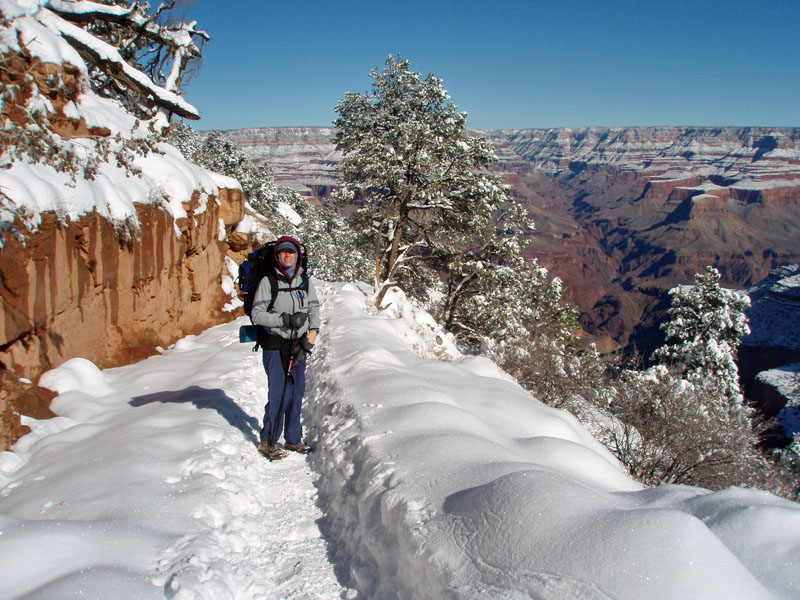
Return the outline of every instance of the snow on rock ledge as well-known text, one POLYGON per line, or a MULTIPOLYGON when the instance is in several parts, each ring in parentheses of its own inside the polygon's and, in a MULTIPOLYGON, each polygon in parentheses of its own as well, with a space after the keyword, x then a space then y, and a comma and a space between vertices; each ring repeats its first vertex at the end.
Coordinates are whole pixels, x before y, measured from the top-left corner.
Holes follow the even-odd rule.
POLYGON ((188 333, 194 333, 232 317, 221 309, 231 298, 223 292, 222 279, 227 276, 227 236, 244 217, 244 197, 238 182, 187 162, 174 147, 161 143, 154 152, 134 158, 138 174, 111 163, 101 163, 95 179, 76 178, 43 164, 18 161, 0 172, 0 267, 4 279, 0 294, 0 362, 19 375, 35 379, 39 373, 72 357, 82 356, 105 368, 148 355, 158 345, 166 346, 188 333))
MULTIPOLYGON (((8 225, 14 225, 15 217, 23 229, 36 233, 41 222, 41 213, 52 212, 63 222, 94 212, 120 226, 138 228, 136 204, 146 204, 163 208, 177 221, 188 217, 189 210, 195 215, 204 212, 210 198, 219 198, 220 191, 217 181, 229 188, 242 190, 235 180, 216 174, 186 161, 175 148, 167 144, 159 144, 157 152, 136 158, 136 166, 143 170, 141 174, 130 173, 115 165, 103 162, 95 179, 73 178, 70 174, 58 172, 51 166, 37 163, 15 162, 7 169, 0 170, 0 186, 7 202, 5 209, 0 204, 0 218, 8 225)), ((180 236, 181 229, 176 226, 175 233, 180 236)), ((0 240, 0 248, 5 241, 0 240)))
MULTIPOLYGON (((125 242, 116 224, 95 211, 62 221, 56 212, 41 212, 35 233, 27 230, 19 224, 20 237, 8 236, 0 254, 0 265, 4 278, 0 324, 0 363, 33 380, 44 370, 78 355, 106 368, 149 355, 157 345, 166 346, 185 335, 232 318, 221 309, 228 300, 220 284, 227 272, 225 260, 229 245, 219 240, 220 208, 216 201, 208 202, 202 212, 193 212, 200 204, 200 193, 194 193, 187 204, 186 217, 176 220, 169 212, 149 204, 132 204, 138 231, 125 242)), ((233 197, 241 207, 241 191, 228 190, 225 197, 233 197)))
MULTIPOLYGON (((22 152, 0 151, 0 269, 3 275, 0 290, 0 365, 30 379, 72 357, 81 356, 104 368, 150 354, 157 345, 167 346, 179 338, 232 317, 222 309, 232 298, 223 289, 223 278, 228 277, 228 236, 244 216, 244 201, 240 183, 187 162, 175 147, 155 141, 155 135, 169 124, 162 113, 141 123, 115 100, 96 96, 89 87, 85 62, 63 37, 65 28, 88 44, 90 35, 56 16, 43 0, 0 0, 0 12, 10 21, 0 35, 0 55, 10 60, 0 77, 0 86, 22 73, 31 74, 11 102, 0 106, 0 116, 7 131, 40 133, 50 149, 65 157, 59 170, 22 152), (31 124, 41 123, 45 133, 31 124)), ((153 93, 172 94, 151 83, 153 93)), ((129 75, 147 79, 143 73, 129 75)))

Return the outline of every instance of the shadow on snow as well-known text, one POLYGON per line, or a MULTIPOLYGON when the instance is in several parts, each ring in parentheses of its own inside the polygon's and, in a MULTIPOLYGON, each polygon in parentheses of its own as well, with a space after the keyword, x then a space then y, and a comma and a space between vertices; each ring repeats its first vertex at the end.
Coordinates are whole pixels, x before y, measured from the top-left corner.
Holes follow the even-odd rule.
POLYGON ((192 386, 181 390, 173 391, 167 391, 135 397, 128 403, 132 406, 137 407, 156 402, 167 403, 191 403, 199 409, 214 409, 231 425, 241 431, 248 440, 257 445, 261 424, 256 418, 248 414, 232 399, 221 389, 192 386))

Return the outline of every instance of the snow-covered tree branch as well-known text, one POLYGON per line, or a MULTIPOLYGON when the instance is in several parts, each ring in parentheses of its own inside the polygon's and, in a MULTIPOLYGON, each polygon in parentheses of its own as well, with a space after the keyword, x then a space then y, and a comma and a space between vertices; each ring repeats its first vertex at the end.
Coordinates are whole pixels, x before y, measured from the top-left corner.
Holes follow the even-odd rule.
POLYGON ((147 113, 157 108, 188 119, 199 119, 197 110, 179 96, 182 81, 191 64, 200 60, 202 43, 209 39, 208 33, 196 28, 196 22, 162 25, 156 20, 175 5, 175 0, 162 3, 154 13, 150 14, 150 5, 116 0, 112 5, 89 1, 49 0, 43 3, 37 16, 44 25, 61 36, 77 50, 90 68, 93 84, 111 95, 130 96, 127 101, 147 113))
POLYGON ((99 165, 113 159, 129 173, 138 172, 132 159, 150 152, 172 113, 191 119, 199 118, 198 111, 181 97, 179 87, 184 74, 201 56, 195 41, 209 38, 192 24, 162 25, 159 20, 175 5, 175 0, 164 2, 151 14, 149 4, 119 0, 89 1, 46 0, 6 0, 0 12, 0 99, 2 166, 8 167, 17 160, 46 163, 60 172, 69 173, 73 179, 94 179, 99 165), (99 102, 123 106, 109 127, 97 125, 95 119, 89 117, 99 102), (148 75, 148 66, 151 71, 166 67, 168 76, 148 75), (154 120, 159 110, 163 116, 154 120), (153 53, 160 58, 156 64, 153 53))
POLYGON ((115 48, 87 33, 84 29, 45 12, 40 19, 48 28, 57 33, 75 48, 86 62, 96 67, 127 89, 146 99, 153 104, 188 119, 200 119, 196 109, 183 100, 179 95, 155 84, 146 74, 127 63, 115 48))

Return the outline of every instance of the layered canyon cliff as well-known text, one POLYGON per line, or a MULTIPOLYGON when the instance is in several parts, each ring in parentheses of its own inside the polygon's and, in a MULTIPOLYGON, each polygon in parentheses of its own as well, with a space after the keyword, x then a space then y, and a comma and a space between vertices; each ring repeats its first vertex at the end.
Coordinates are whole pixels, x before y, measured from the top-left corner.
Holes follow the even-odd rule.
POLYGON ((202 212, 197 211, 199 193, 186 205, 187 217, 176 219, 162 207, 144 204, 136 205, 139 228, 133 237, 125 239, 113 222, 93 212, 72 220, 61 221, 54 212, 43 213, 37 231, 29 231, 18 221, 18 236, 6 236, 0 255, 0 377, 3 383, 0 393, 0 449, 8 448, 26 429, 20 422, 20 414, 37 418, 53 416, 47 408, 52 395, 32 384, 42 372, 74 357, 86 358, 101 368, 130 363, 153 354, 158 346, 166 347, 181 338, 239 315, 222 309, 229 299, 220 282, 228 274, 225 257, 235 255, 219 230, 232 230, 245 214, 242 190, 220 188, 217 197, 211 197, 202 212))
POLYGON ((45 212, 37 232, 28 231, 18 222, 20 236, 7 236, 0 254, 2 317, 0 324, 0 363, 24 378, 35 379, 43 371, 77 355, 104 367, 121 364, 150 355, 158 345, 166 346, 188 333, 195 333, 229 318, 221 311, 226 300, 220 278, 227 273, 224 259, 230 248, 219 236, 220 220, 231 229, 245 216, 241 189, 221 189, 218 198, 211 198, 204 210, 195 214, 199 193, 186 208, 188 216, 177 221, 161 207, 143 204, 136 205, 139 227, 134 237, 125 240, 112 222, 93 212, 73 220, 61 221, 55 213, 45 212))
MULTIPOLYGON (((746 288, 767 276, 772 268, 800 260, 800 129, 776 128, 744 128, 638 127, 632 128, 533 129, 477 131, 492 140, 499 160, 494 168, 511 187, 511 193, 530 209, 537 227, 531 234, 528 253, 565 282, 567 297, 581 309, 583 327, 605 352, 635 346, 645 356, 662 341, 658 325, 668 304, 667 289, 690 281, 709 264, 720 269, 725 286, 746 288)), ((315 200, 322 200, 337 183, 337 165, 341 158, 329 127, 245 129, 223 132, 256 162, 266 161, 274 168, 276 180, 315 200)))
POLYGON ((753 128, 636 128, 614 129, 591 128, 575 130, 533 130, 486 132, 496 145, 500 169, 518 197, 534 211, 538 230, 528 250, 565 281, 570 298, 582 309, 582 324, 610 350, 635 342, 645 354, 662 341, 656 325, 668 303, 664 291, 678 284, 691 283, 694 274, 711 264, 721 270, 724 285, 745 289, 767 276, 772 268, 800 260, 800 130, 753 128))

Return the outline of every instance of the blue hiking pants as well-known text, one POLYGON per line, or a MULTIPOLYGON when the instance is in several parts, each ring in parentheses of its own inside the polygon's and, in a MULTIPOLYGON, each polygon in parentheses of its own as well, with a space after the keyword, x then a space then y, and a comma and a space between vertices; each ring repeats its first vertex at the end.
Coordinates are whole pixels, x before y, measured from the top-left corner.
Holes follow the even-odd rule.
POLYGON ((264 350, 262 358, 264 367, 268 377, 268 401, 266 406, 263 425, 260 435, 262 441, 266 439, 272 430, 273 436, 271 441, 274 445, 280 439, 285 422, 285 442, 292 444, 299 444, 302 440, 302 429, 300 419, 301 414, 302 400, 305 390, 306 360, 293 366, 288 382, 286 382, 286 369, 283 363, 280 350, 264 350), (281 402, 283 398, 284 417, 280 417, 281 402))

